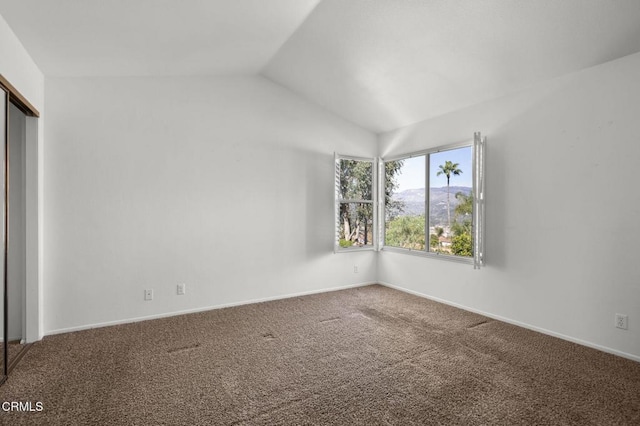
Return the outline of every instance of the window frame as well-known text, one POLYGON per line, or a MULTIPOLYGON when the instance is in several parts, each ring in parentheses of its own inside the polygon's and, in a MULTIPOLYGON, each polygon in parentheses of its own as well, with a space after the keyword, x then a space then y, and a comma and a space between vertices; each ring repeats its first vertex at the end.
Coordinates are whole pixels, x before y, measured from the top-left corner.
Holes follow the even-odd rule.
POLYGON ((485 203, 484 196, 484 167, 486 139, 477 131, 472 141, 467 141, 448 144, 395 156, 378 159, 378 194, 384 194, 385 177, 384 172, 386 163, 416 157, 425 156, 425 250, 420 250, 386 245, 386 207, 384 197, 380 197, 378 204, 379 229, 378 234, 379 238, 377 245, 380 251, 387 251, 443 260, 466 264, 473 264, 475 269, 479 269, 484 263, 484 224, 485 220, 484 207, 485 203), (444 254, 429 251, 430 203, 430 154, 453 150, 467 147, 472 147, 472 179, 473 209, 472 217, 473 257, 468 257, 444 254))
POLYGON ((474 202, 472 220, 472 227, 474 240, 473 244, 474 250, 473 259, 474 269, 480 269, 485 263, 485 225, 486 221, 485 206, 485 176, 486 168, 485 164, 486 148, 486 137, 482 137, 480 132, 474 132, 473 157, 473 188, 474 202))
POLYGON ((364 157, 345 155, 334 152, 334 253, 340 253, 360 251, 375 251, 379 250, 379 227, 378 220, 379 208, 377 204, 378 196, 378 157, 364 157), (372 208, 372 235, 371 244, 367 246, 359 246, 341 247, 339 243, 340 241, 340 205, 344 203, 350 203, 371 204, 372 208), (357 199, 342 199, 340 192, 340 160, 358 161, 371 163, 372 172, 371 177, 371 200, 357 199))

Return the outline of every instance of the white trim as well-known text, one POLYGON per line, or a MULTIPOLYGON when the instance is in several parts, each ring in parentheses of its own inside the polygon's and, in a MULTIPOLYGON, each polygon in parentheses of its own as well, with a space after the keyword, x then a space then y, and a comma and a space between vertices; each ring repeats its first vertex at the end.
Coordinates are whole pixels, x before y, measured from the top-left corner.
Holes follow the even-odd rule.
POLYGON ((24 337, 28 343, 39 341, 43 337, 42 298, 43 226, 43 155, 42 142, 39 129, 41 119, 27 116, 25 127, 25 244, 26 260, 24 322, 24 337))
POLYGON ((485 161, 486 137, 482 137, 479 131, 474 134, 474 142, 472 150, 473 188, 472 187, 473 201, 472 221, 473 237, 473 261, 474 269, 480 269, 484 264, 484 244, 485 212, 485 161))
POLYGON ((372 200, 352 199, 339 199, 339 203, 342 204, 356 204, 354 203, 363 204, 372 204, 375 202, 372 200))
POLYGON ((380 158, 376 156, 377 180, 374 184, 376 185, 377 191, 376 204, 374 204, 374 209, 377 215, 375 246, 375 251, 380 251, 384 245, 385 225, 385 205, 386 195, 385 191, 386 175, 386 170, 384 161, 380 158))
POLYGON ((343 286, 321 289, 283 295, 248 300, 221 304, 191 309, 131 318, 120 320, 110 321, 47 331, 44 335, 53 335, 104 327, 125 324, 170 317, 187 314, 203 312, 237 306, 285 299, 315 294, 324 293, 378 284, 378 281, 370 281, 343 286))
POLYGON ((389 246, 385 246, 379 250, 389 252, 405 254, 422 257, 449 261, 457 263, 473 265, 473 258, 469 257, 454 255, 444 254, 422 250, 404 248, 400 247, 389 246))
POLYGON ((427 156, 431 154, 458 149, 461 148, 473 146, 473 139, 465 141, 449 144, 407 153, 400 155, 384 158, 381 161, 388 162, 402 160, 422 156, 427 156))
POLYGON ((368 245, 364 246, 357 246, 341 247, 337 250, 334 251, 334 254, 345 253, 355 252, 360 251, 376 251, 376 248, 372 245, 368 245))
POLYGON ((378 157, 375 157, 372 163, 372 180, 371 184, 372 196, 372 236, 372 245, 374 250, 377 250, 378 246, 378 225, 379 221, 378 210, 375 203, 379 198, 378 187, 378 183, 380 179, 379 174, 379 166, 378 168, 379 161, 378 157))
POLYGON ((376 159, 373 157, 367 157, 353 156, 340 154, 336 152, 334 152, 334 157, 337 161, 339 159, 350 160, 368 162, 372 162, 376 159))
POLYGON ((551 336, 587 347, 635 361, 640 363, 640 356, 620 351, 604 346, 587 341, 579 339, 522 322, 493 314, 439 298, 388 283, 379 281, 378 284, 413 295, 421 297, 437 302, 481 315, 500 321, 551 336))

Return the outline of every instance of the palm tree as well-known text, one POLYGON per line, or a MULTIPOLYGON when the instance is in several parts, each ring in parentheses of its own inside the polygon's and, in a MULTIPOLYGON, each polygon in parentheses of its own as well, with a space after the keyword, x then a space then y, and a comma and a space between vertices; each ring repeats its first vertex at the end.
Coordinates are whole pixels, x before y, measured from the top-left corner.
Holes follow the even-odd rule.
POLYGON ((450 210, 450 192, 449 187, 451 175, 455 175, 457 176, 461 174, 462 170, 458 169, 459 163, 453 163, 450 161, 445 161, 445 164, 439 166, 440 170, 437 172, 437 176, 445 175, 447 179, 447 206, 448 226, 450 230, 451 225, 450 210))

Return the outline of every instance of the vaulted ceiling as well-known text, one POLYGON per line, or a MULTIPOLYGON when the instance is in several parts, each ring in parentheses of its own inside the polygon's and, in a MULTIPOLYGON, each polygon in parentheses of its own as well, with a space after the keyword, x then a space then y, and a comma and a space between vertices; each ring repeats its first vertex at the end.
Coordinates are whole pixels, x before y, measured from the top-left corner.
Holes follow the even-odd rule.
POLYGON ((210 0, 0 0, 0 12, 46 76, 172 76, 260 74, 374 132, 386 131, 516 91, 536 83, 640 51, 640 0, 210 0))
POLYGON ((14 31, 43 73, 48 76, 137 76, 257 74, 311 12, 319 0, 0 0, 0 13, 14 31))

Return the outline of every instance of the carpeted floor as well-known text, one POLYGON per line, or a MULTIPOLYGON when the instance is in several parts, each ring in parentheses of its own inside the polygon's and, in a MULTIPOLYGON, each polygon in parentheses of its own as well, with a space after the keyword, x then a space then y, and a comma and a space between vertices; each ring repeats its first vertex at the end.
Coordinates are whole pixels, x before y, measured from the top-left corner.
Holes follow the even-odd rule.
POLYGON ((640 425, 640 363, 638 363, 380 286, 364 287, 48 337, 32 346, 0 391, 0 401, 42 401, 43 411, 22 413, 0 411, 0 424, 93 425, 351 425, 453 425, 640 425))
MULTIPOLYGON (((8 358, 10 366, 11 364, 20 354, 23 349, 24 349, 25 345, 21 345, 19 341, 9 341, 8 344, 8 358)), ((1 345, 0 348, 1 350, 1 345)))

